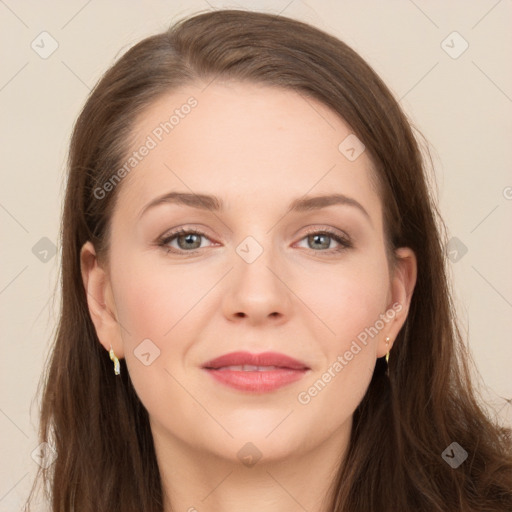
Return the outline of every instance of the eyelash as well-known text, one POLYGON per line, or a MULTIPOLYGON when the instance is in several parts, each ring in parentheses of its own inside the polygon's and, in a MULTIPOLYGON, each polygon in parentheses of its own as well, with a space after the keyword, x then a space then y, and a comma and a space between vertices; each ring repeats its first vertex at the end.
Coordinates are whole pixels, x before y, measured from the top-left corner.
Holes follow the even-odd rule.
MULTIPOLYGON (((190 251, 186 251, 168 247, 168 245, 172 240, 181 235, 193 234, 202 236, 209 239, 205 233, 194 229, 188 229, 180 228, 160 238, 157 243, 159 247, 161 247, 168 253, 172 253, 182 255, 186 257, 196 255, 201 249, 195 249, 190 251)), ((332 254, 342 252, 353 247, 353 245, 349 238, 341 236, 337 233, 327 228, 322 230, 313 230, 307 231, 305 235, 301 240, 311 235, 326 235, 340 244, 337 248, 331 249, 321 250, 307 249, 314 252, 332 254)))

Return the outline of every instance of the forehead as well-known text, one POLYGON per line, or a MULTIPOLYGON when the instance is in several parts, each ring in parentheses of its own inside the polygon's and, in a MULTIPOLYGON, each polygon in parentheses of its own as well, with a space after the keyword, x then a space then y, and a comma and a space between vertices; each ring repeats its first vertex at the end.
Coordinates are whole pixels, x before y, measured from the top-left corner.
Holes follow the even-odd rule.
POLYGON ((347 140, 354 136, 350 127, 336 113, 320 102, 288 89, 249 83, 215 81, 209 85, 190 85, 165 95, 149 106, 135 122, 130 153, 139 153, 136 163, 123 179, 121 195, 133 207, 142 206, 156 196, 171 190, 214 194, 224 197, 229 206, 230 200, 259 207, 268 202, 289 202, 300 195, 338 192, 373 200, 378 199, 373 183, 372 162, 365 152, 352 161, 344 152, 347 140))

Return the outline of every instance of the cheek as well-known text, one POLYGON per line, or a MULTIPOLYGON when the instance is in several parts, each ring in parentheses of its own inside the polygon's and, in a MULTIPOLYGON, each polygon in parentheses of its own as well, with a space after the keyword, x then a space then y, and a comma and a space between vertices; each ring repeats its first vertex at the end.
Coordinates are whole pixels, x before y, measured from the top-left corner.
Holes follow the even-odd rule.
POLYGON ((346 343, 375 324, 386 307, 389 288, 387 264, 377 259, 366 261, 361 260, 335 266, 328 266, 311 274, 309 279, 298 279, 297 295, 302 298, 310 310, 315 313, 315 329, 322 329, 327 348, 341 350, 345 347, 346 343))
POLYGON ((370 255, 371 256, 353 260, 347 265, 333 266, 330 272, 316 272, 315 286, 305 284, 300 294, 321 321, 315 321, 309 336, 314 339, 320 353, 316 370, 302 390, 304 394, 297 400, 311 412, 315 411, 319 414, 327 409, 331 410, 336 418, 334 423, 342 421, 349 412, 353 412, 363 397, 371 380, 376 360, 377 341, 381 336, 380 332, 386 323, 381 320, 387 305, 387 297, 389 290, 387 260, 370 255))
MULTIPOLYGON (((141 401, 151 414, 172 423, 172 416, 169 416, 168 409, 162 407, 166 397, 171 401, 184 394, 178 382, 184 382, 182 367, 191 340, 197 339, 197 333, 193 333, 202 298, 211 286, 210 280, 214 281, 212 276, 205 282, 206 275, 198 276, 192 271, 166 265, 147 264, 149 259, 135 255, 123 258, 113 276, 116 305, 123 340, 124 356, 132 382, 141 401)), ((194 404, 185 404, 180 403, 180 407, 193 407, 194 404)))
POLYGON ((215 284, 219 282, 226 269, 221 269, 217 272, 207 265, 190 266, 170 265, 163 257, 159 263, 152 262, 142 253, 138 255, 133 251, 131 256, 118 260, 119 264, 113 275, 116 304, 123 342, 124 355, 132 381, 143 403, 148 406, 155 400, 157 405, 159 398, 154 395, 154 390, 163 390, 181 392, 172 375, 181 382, 190 349, 198 339, 212 317, 204 311, 205 306, 212 308, 215 284))
MULTIPOLYGON (((218 280, 207 267, 197 271, 189 267, 185 271, 183 267, 177 266, 173 268, 169 265, 148 264, 143 257, 133 257, 123 265, 125 270, 117 273, 114 277, 115 283, 116 307, 121 321, 129 333, 128 338, 135 343, 140 338, 153 338, 161 343, 170 337, 186 323, 178 325, 185 318, 195 314, 200 303, 205 294, 218 280)), ((127 340, 127 332, 123 332, 123 337, 127 340)))
POLYGON ((381 329, 385 324, 381 319, 387 304, 388 283, 387 278, 387 266, 377 261, 376 264, 346 267, 328 275, 319 276, 318 287, 311 289, 308 298, 314 305, 310 308, 316 312, 322 321, 311 331, 311 335, 322 353, 314 372, 301 389, 296 401, 309 417, 325 417, 325 411, 330 411, 329 420, 325 420, 324 428, 333 430, 349 418, 364 397, 372 377, 376 361, 376 351, 381 329))

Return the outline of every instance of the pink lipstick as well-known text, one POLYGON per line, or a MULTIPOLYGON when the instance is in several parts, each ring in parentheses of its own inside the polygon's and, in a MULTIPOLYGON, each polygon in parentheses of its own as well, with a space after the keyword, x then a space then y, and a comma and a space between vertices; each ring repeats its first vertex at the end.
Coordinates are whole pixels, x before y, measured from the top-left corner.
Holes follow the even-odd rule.
POLYGON ((310 369, 306 364, 283 354, 272 352, 267 352, 259 354, 252 354, 248 352, 232 352, 209 361, 201 367, 219 382, 238 390, 253 392, 269 392, 301 379, 310 369))

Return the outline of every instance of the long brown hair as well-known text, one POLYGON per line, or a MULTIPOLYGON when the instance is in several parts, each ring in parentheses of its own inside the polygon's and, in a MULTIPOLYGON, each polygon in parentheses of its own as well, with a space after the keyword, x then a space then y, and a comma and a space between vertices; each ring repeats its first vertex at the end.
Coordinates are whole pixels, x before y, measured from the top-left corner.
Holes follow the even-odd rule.
POLYGON ((95 194, 122 165, 129 151, 132 131, 139 115, 159 97, 187 84, 209 83, 219 77, 286 88, 326 104, 346 121, 369 152, 380 188, 388 244, 393 248, 410 247, 418 258, 418 274, 409 314, 392 350, 388 375, 384 359, 378 359, 367 393, 355 412, 349 449, 332 485, 329 512, 409 511, 512 511, 512 453, 509 430, 499 425, 485 413, 470 382, 470 359, 458 328, 447 279, 444 229, 429 188, 427 168, 410 123, 384 83, 361 57, 340 40, 305 23, 277 15, 237 10, 221 10, 199 14, 179 22, 166 31, 145 39, 130 49, 107 71, 91 93, 75 124, 70 146, 67 187, 62 219, 62 297, 60 321, 44 381, 39 438, 53 446, 59 456, 49 468, 40 470, 54 512, 162 512, 163 494, 147 411, 138 399, 123 360, 120 378, 113 375, 112 364, 99 341, 90 317, 80 269, 80 249, 87 240, 92 241, 100 258, 108 254, 109 222, 121 184, 101 199, 95 194), (442 452, 455 441, 469 454, 467 460, 454 469, 442 458, 442 452))

